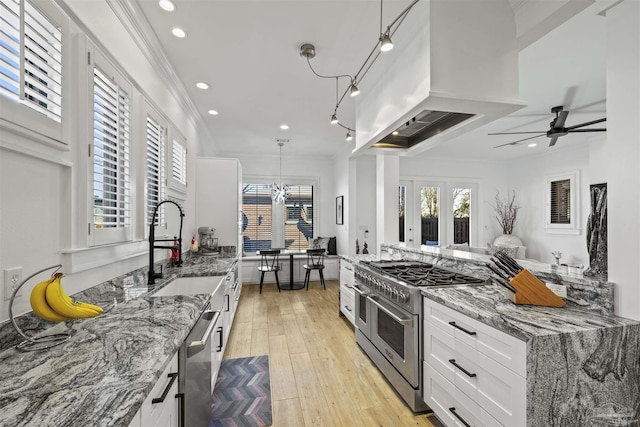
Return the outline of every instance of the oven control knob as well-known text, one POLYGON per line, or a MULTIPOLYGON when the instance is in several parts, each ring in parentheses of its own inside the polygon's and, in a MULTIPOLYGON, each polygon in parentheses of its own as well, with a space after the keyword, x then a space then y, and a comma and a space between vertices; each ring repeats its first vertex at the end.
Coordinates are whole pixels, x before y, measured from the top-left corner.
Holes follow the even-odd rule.
POLYGON ((399 301, 399 291, 396 289, 392 289, 391 294, 392 292, 392 298, 399 301))
POLYGON ((402 303, 406 303, 408 299, 408 294, 407 294, 404 292, 400 292, 399 295, 399 301, 402 303))

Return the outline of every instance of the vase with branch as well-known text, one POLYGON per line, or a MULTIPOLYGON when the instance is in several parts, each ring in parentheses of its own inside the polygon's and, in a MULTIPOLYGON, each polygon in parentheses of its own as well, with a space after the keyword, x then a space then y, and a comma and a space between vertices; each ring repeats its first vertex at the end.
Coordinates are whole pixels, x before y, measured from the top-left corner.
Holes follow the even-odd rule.
POLYGON ((517 219, 517 215, 520 208, 515 202, 515 191, 507 194, 506 198, 501 198, 498 190, 496 193, 494 209, 496 213, 496 218, 502 230, 502 235, 497 237, 493 244, 496 245, 502 244, 511 245, 522 246, 522 242, 518 237, 513 235, 513 229, 517 219))

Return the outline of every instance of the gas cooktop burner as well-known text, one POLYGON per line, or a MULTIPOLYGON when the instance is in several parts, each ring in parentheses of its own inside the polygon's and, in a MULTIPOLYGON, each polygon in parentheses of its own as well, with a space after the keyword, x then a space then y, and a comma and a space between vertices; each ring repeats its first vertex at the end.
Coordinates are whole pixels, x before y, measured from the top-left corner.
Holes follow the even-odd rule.
POLYGON ((476 284, 485 284, 486 280, 481 279, 431 264, 417 261, 402 260, 396 261, 383 261, 362 262, 374 270, 403 281, 414 286, 420 287, 425 286, 471 285, 476 284))

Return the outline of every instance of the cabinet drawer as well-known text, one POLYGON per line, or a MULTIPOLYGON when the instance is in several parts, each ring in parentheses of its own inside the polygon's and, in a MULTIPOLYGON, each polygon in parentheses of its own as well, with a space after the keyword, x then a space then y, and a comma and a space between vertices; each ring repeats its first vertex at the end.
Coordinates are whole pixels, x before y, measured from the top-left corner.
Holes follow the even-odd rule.
POLYGON ((355 294, 353 290, 342 285, 341 284, 340 291, 340 310, 351 323, 355 325, 355 294))
POLYGON ((348 261, 340 260, 340 283, 346 283, 350 285, 354 285, 354 269, 352 264, 348 261))
POLYGON ((148 426, 171 426, 175 422, 178 405, 178 401, 175 396, 178 391, 178 378, 174 381, 172 386, 166 396, 164 401, 160 403, 152 403, 153 398, 160 398, 170 382, 169 373, 178 373, 178 356, 176 352, 167 367, 161 375, 149 394, 142 406, 141 411, 141 425, 145 427, 148 426))
MULTIPOLYGON (((490 415, 443 377, 427 363, 423 363, 424 379, 424 391, 425 401, 442 423, 449 427, 453 426, 458 427, 465 427, 465 423, 470 426, 479 427, 504 427, 501 423, 490 415)), ((514 426, 523 424, 508 424, 514 426)))
POLYGON ((438 328, 433 328, 426 332, 424 352, 425 362, 478 405, 502 423, 509 426, 526 424, 526 380, 522 377, 478 351, 465 344, 438 328))
POLYGON ((432 327, 437 327, 473 348, 510 369, 521 376, 526 378, 526 343, 467 316, 426 298, 423 298, 424 304, 424 313, 425 331, 432 327))

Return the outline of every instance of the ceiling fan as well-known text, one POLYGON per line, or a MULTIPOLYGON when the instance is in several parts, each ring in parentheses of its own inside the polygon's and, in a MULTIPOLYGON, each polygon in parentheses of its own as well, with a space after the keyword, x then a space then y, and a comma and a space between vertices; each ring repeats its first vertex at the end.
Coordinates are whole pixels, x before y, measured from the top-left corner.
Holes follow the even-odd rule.
POLYGON ((590 125, 606 121, 606 118, 599 119, 568 127, 564 127, 569 111, 563 110, 563 106, 556 106, 551 109, 551 113, 555 113, 555 117, 550 123, 550 129, 546 131, 516 132, 488 133, 491 135, 522 134, 538 134, 538 135, 499 145, 493 148, 497 148, 509 145, 516 145, 522 142, 542 136, 546 136, 551 139, 549 144, 549 148, 555 145, 559 137, 567 135, 568 133, 581 132, 602 132, 606 131, 606 128, 599 128, 579 129, 581 128, 590 125))

